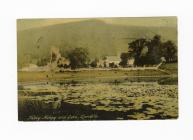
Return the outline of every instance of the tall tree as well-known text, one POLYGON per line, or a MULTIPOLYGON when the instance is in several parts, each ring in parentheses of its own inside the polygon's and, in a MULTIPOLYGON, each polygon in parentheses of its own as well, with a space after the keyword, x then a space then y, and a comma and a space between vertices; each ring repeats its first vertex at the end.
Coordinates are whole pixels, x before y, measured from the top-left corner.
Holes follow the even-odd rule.
POLYGON ((160 60, 162 56, 161 50, 162 48, 161 49, 162 45, 161 40, 161 36, 157 35, 155 35, 152 40, 149 41, 147 45, 148 47, 148 52, 146 58, 147 64, 151 64, 152 65, 160 63, 160 60))
POLYGON ((96 58, 91 62, 90 66, 94 68, 98 67, 97 66, 98 61, 99 63, 99 59, 96 58))
POLYGON ((148 65, 153 65, 157 64, 161 62, 161 57, 163 57, 165 58, 167 63, 174 62, 178 61, 177 60, 177 48, 173 42, 169 40, 163 43, 161 40, 161 36, 157 35, 155 35, 152 39, 148 40, 148 41, 144 39, 139 39, 135 40, 128 44, 129 46, 129 54, 132 54, 135 59, 135 65, 139 66, 148 65))
POLYGON ((169 40, 165 42, 162 44, 162 51, 164 58, 165 56, 166 62, 170 63, 171 62, 176 62, 177 60, 177 48, 173 42, 169 40))
POLYGON ((118 64, 123 67, 127 67, 127 63, 129 58, 129 53, 121 53, 120 59, 121 57, 121 62, 118 64))
POLYGON ((70 51, 69 51, 67 56, 70 61, 71 70, 72 69, 74 69, 83 67, 87 67, 89 63, 88 50, 84 48, 76 48, 74 49, 70 51))
POLYGON ((143 65, 142 62, 143 60, 141 55, 142 51, 147 44, 147 40, 142 38, 140 39, 136 39, 138 40, 133 41, 127 45, 129 45, 128 49, 129 47, 129 51, 130 55, 134 57, 135 59, 135 65, 143 65))

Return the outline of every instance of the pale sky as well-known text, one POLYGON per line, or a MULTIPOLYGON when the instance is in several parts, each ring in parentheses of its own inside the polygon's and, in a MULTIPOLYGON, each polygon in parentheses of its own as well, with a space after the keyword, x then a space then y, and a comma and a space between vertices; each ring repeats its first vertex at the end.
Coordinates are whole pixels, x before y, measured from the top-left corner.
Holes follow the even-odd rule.
POLYGON ((109 24, 125 25, 130 26, 163 26, 176 27, 177 23, 177 18, 175 17, 131 17, 129 18, 69 18, 63 19, 65 18, 57 19, 52 18, 48 19, 18 19, 17 22, 17 29, 19 30, 23 30, 33 28, 48 26, 52 25, 65 23, 76 22, 80 21, 96 19, 101 20, 106 23, 109 24))

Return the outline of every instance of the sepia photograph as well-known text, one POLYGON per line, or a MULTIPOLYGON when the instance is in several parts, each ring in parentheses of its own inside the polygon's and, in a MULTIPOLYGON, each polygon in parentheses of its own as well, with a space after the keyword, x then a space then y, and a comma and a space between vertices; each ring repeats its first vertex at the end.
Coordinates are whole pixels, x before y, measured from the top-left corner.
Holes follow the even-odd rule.
POLYGON ((117 17, 95 18, 29 18, 17 19, 17 58, 18 118, 19 121, 77 121, 100 120, 165 120, 178 119, 178 44, 177 17, 170 16, 166 17, 117 17))

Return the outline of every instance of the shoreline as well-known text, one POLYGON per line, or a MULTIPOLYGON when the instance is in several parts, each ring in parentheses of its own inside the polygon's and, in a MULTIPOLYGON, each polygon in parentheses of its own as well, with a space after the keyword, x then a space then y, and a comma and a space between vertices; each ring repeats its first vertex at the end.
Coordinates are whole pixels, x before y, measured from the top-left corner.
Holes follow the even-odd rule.
POLYGON ((80 68, 73 70, 69 68, 65 69, 56 69, 53 71, 19 71, 18 69, 17 76, 17 80, 18 84, 27 83, 51 82, 57 81, 74 80, 83 80, 96 79, 124 78, 143 78, 148 77, 146 78, 153 77, 178 77, 178 70, 177 65, 176 63, 172 63, 170 64, 165 64, 159 67, 139 67, 119 68, 80 68))

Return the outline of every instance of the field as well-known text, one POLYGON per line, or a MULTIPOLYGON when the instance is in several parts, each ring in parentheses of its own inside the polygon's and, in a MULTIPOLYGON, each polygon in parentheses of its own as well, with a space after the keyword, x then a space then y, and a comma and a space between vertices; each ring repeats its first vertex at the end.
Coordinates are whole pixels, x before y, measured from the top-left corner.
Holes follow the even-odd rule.
POLYGON ((19 111, 19 120, 24 121, 35 121, 42 120, 40 121, 67 120, 115 120, 155 119, 176 119, 178 116, 178 100, 177 75, 169 75, 168 71, 171 70, 170 65, 166 65, 167 73, 162 70, 149 70, 127 71, 121 70, 99 71, 95 70, 89 71, 67 71, 62 73, 40 72, 18 72, 18 83, 19 81, 18 89, 19 111))

